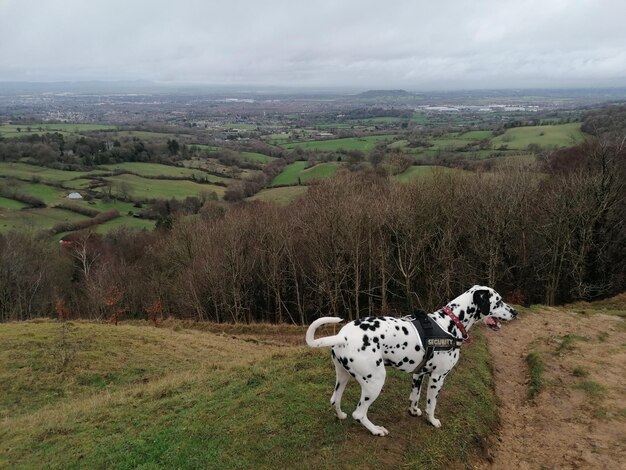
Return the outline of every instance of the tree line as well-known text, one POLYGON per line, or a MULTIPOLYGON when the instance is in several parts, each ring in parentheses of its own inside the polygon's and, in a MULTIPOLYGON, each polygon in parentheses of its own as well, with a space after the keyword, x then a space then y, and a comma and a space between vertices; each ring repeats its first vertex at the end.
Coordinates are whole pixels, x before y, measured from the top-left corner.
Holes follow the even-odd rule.
POLYGON ((381 170, 339 173, 335 178, 309 186, 307 194, 287 207, 257 202, 231 204, 207 199, 196 215, 175 217, 170 224, 152 232, 117 231, 105 237, 87 232, 75 234, 67 244, 52 247, 49 240, 14 232, 0 236, 0 321, 20 320, 66 312, 72 317, 99 319, 144 318, 157 315, 222 322, 290 322, 302 325, 323 314, 349 318, 388 313, 409 314, 414 308, 433 310, 475 283, 490 285, 517 303, 557 303, 611 296, 624 290, 626 283, 626 206, 624 186, 626 171, 626 139, 592 139, 574 148, 557 152, 536 165, 497 166, 490 171, 433 173, 410 184, 397 184, 381 170))

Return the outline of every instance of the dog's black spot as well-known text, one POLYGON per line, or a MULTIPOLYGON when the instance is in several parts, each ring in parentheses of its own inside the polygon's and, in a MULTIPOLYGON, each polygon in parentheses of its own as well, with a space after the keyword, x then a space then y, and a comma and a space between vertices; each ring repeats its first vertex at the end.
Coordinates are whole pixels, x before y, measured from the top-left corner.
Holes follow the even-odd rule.
POLYGON ((381 334, 380 338, 383 339, 385 338, 385 335, 383 334, 381 334))
POLYGON ((377 337, 373 337, 373 341, 374 343, 378 343, 379 342, 379 338, 377 337))
POLYGON ((335 387, 335 391, 338 390, 338 389, 340 385, 340 384, 338 381, 335 387))
POLYGON ((371 373, 370 375, 369 373, 367 377, 368 379, 372 377, 371 373))
POLYGON ((446 314, 443 312, 439 312, 439 316, 442 318, 446 318, 446 314))
POLYGON ((363 336, 363 341, 362 350, 365 351, 368 345, 369 347, 370 345, 369 337, 366 335, 363 336))
POLYGON ((369 397, 364 397, 365 402, 366 401, 369 401, 369 397))
POLYGON ((361 420, 360 419, 356 419, 356 422, 361 423, 361 420))
POLYGON ((403 331, 405 335, 409 335, 408 329, 407 328, 403 326, 402 328, 402 332, 403 331))
POLYGON ((362 320, 358 319, 354 321, 354 325, 357 326, 359 326, 362 322, 362 320))
POLYGON ((436 386, 435 385, 431 385, 430 388, 432 389, 436 389, 436 386))
POLYGON ((431 399, 428 399, 427 402, 429 405, 431 403, 431 399))
POLYGON ((409 364, 414 364, 415 362, 415 361, 411 359, 410 361, 409 359, 409 364))
POLYGON ((456 326, 455 324, 451 322, 448 327, 448 331, 449 333, 453 333, 457 327, 456 326))
POLYGON ((399 331, 400 329, 400 327, 396 325, 395 328, 395 329, 399 331))
POLYGON ((349 358, 350 363, 351 362, 354 362, 354 359, 353 358, 349 358))
POLYGON ((404 342, 403 345, 405 347, 407 347, 408 346, 408 342, 404 342))
POLYGON ((404 363, 408 362, 409 361, 408 357, 404 357, 402 361, 404 363))
POLYGON ((433 372, 436 368, 436 366, 433 366, 432 368, 433 372))
POLYGON ((458 316, 459 320, 462 322, 465 317, 465 311, 461 310, 459 315, 458 316))
POLYGON ((380 365, 382 361, 382 359, 378 359, 376 362, 376 365, 377 367, 380 366, 380 365))
POLYGON ((415 346, 415 351, 420 351, 420 346, 418 345, 415 346))

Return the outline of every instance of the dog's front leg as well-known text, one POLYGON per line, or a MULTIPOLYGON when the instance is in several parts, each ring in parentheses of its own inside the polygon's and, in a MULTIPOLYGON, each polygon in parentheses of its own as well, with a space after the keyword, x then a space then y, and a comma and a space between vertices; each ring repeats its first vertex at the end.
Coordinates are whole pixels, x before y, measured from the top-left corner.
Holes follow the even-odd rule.
POLYGON ((427 394, 427 401, 425 409, 426 413, 426 418, 431 424, 437 428, 441 427, 441 421, 435 418, 434 413, 436 407, 438 395, 447 374, 439 375, 431 374, 428 387, 427 394))
POLYGON ((414 416, 421 416, 422 412, 419 407, 419 401, 422 383, 426 373, 419 373, 417 374, 413 374, 412 389, 409 399, 410 401, 409 413, 414 416))

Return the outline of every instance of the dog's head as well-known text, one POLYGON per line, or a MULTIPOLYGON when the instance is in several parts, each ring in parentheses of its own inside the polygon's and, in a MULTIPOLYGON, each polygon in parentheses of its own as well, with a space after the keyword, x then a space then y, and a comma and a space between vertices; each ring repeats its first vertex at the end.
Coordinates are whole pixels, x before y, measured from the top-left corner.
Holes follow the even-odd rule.
POLYGON ((504 320, 509 321, 516 317, 517 313, 513 308, 505 303, 500 295, 494 290, 488 287, 480 286, 474 286, 470 291, 472 294, 472 299, 473 305, 480 319, 484 318, 488 327, 495 331, 499 330, 501 325, 498 320, 504 320))

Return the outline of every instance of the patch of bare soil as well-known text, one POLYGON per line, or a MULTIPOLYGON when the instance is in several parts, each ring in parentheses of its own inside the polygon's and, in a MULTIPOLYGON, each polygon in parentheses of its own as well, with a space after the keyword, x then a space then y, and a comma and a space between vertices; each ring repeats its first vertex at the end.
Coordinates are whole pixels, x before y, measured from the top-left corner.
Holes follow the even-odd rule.
POLYGON ((482 470, 491 469, 622 469, 626 467, 626 322, 617 316, 600 314, 582 315, 563 309, 545 308, 540 311, 521 313, 517 319, 507 324, 497 333, 487 332, 493 362, 501 423, 498 435, 493 438, 488 453, 488 462, 477 463, 475 467, 482 470), (543 378, 545 382, 539 394, 532 400, 528 398, 529 374, 526 357, 531 350, 540 353, 544 367, 543 378))

